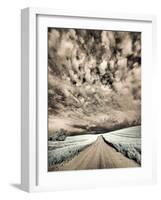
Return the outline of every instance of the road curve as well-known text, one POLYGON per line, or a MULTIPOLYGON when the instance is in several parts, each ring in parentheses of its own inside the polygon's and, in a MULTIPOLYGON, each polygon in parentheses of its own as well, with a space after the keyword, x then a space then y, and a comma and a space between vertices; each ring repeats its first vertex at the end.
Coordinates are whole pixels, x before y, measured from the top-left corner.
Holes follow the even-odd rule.
POLYGON ((95 142, 91 145, 81 152, 76 156, 72 159, 61 164, 53 167, 48 170, 50 171, 54 171, 73 170, 92 169, 96 169, 115 168, 124 168, 133 167, 137 167, 141 166, 134 161, 129 159, 122 154, 118 152, 112 147, 105 143, 102 136, 99 136, 95 142))

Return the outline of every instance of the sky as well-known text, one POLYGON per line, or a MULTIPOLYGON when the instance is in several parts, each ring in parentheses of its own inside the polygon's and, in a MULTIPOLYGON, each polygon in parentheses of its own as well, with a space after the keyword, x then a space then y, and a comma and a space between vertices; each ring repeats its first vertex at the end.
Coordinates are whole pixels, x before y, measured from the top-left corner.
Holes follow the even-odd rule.
POLYGON ((94 127, 115 128, 119 125, 123 127, 135 125, 141 123, 141 33, 137 32, 133 32, 101 30, 86 30, 76 29, 50 28, 48 30, 48 110, 49 132, 52 132, 62 127, 72 132, 75 131, 82 131, 83 126, 87 128, 94 127))

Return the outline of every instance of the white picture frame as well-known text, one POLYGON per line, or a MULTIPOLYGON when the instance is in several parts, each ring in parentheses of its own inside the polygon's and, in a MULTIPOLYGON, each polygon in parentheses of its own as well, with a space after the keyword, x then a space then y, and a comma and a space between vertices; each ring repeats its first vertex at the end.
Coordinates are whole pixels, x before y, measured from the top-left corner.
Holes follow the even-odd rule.
POLYGON ((151 67, 155 67, 156 53, 156 19, 154 15, 116 14, 100 12, 76 11, 57 10, 38 8, 24 8, 21 13, 21 46, 22 50, 21 59, 21 140, 21 188, 26 191, 30 192, 37 191, 52 191, 57 190, 87 188, 105 187, 126 184, 130 185, 154 183, 156 182, 156 170, 155 133, 153 134, 153 138, 149 138, 148 134, 153 128, 154 119, 152 117, 153 113, 152 109, 153 105, 150 99, 150 92, 152 89, 150 82, 153 78, 151 75, 151 67), (143 97, 142 104, 142 113, 143 151, 144 149, 143 166, 139 169, 131 169, 99 170, 60 172, 48 173, 43 165, 47 165, 46 160, 47 150, 46 146, 47 140, 47 134, 40 130, 46 130, 47 116, 45 113, 47 103, 47 99, 45 95, 47 83, 47 76, 44 74, 47 73, 47 65, 42 67, 41 63, 46 64, 47 54, 43 53, 47 51, 47 45, 45 46, 46 41, 41 43, 40 40, 44 36, 46 28, 50 26, 56 27, 93 28, 107 28, 107 23, 112 29, 131 30, 143 31, 143 40, 142 44, 145 50, 143 56, 142 83, 142 93, 143 97), (42 60, 38 60, 40 56, 42 60))

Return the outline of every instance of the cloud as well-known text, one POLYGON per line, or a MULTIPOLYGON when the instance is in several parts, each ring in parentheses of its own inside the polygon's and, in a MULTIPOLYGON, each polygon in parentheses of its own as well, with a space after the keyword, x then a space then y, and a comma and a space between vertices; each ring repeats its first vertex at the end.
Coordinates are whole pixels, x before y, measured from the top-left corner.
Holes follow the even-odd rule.
POLYGON ((61 115, 61 113, 70 113, 70 116, 81 117, 90 116, 92 120, 97 115, 107 115, 107 119, 112 114, 116 120, 120 120, 120 116, 128 118, 128 114, 131 121, 140 118, 141 92, 141 33, 133 32, 104 31, 96 30, 60 29, 62 28, 50 28, 48 35, 48 57, 49 91, 52 101, 49 102, 50 112, 51 116, 55 112, 55 115, 61 115), (57 105, 57 113, 55 110, 55 106, 52 105, 57 105))

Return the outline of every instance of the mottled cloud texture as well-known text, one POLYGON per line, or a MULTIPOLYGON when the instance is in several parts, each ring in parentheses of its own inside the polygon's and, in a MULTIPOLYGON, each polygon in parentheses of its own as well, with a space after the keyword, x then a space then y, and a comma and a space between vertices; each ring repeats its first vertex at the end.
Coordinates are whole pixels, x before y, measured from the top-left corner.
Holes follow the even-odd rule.
POLYGON ((135 32, 104 31, 96 30, 86 30, 54 28, 49 28, 48 33, 48 102, 49 124, 49 131, 54 129, 54 119, 60 119, 61 125, 70 128, 76 123, 91 126, 95 126, 114 127, 118 124, 123 124, 123 126, 140 124, 141 118, 141 37, 141 33, 135 32))

